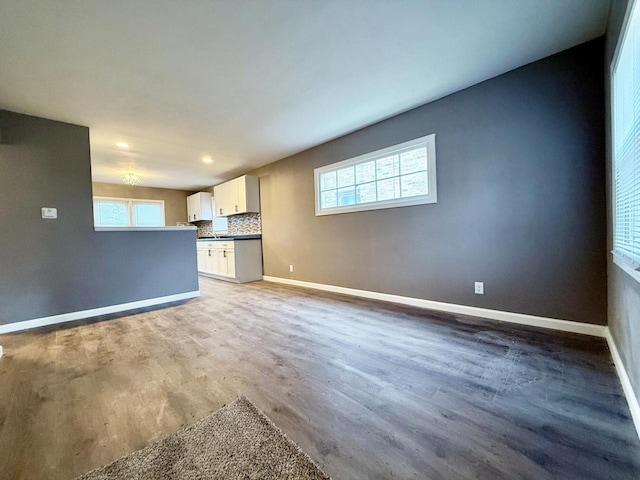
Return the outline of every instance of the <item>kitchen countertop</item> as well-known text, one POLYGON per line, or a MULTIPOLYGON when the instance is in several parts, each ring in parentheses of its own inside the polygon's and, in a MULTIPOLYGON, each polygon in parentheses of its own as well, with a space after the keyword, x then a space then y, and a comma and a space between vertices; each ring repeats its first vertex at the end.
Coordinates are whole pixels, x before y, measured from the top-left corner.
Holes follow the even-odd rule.
POLYGON ((218 241, 241 240, 248 240, 261 239, 260 233, 255 235, 243 235, 212 237, 201 237, 196 240, 200 241, 218 241))

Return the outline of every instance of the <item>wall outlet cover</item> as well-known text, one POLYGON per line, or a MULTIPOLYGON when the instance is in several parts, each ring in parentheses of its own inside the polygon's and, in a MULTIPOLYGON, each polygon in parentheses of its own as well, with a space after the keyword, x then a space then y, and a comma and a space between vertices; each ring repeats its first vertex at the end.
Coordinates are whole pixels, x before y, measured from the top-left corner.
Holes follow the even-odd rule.
POLYGON ((290 272, 294 272, 294 266, 292 265, 290 265, 289 269, 290 267, 290 272))
POLYGON ((57 217, 57 208, 44 207, 42 209, 41 208, 42 218, 49 219, 56 219, 57 217))
POLYGON ((484 294, 484 283, 482 282, 475 282, 474 284, 475 294, 484 294))

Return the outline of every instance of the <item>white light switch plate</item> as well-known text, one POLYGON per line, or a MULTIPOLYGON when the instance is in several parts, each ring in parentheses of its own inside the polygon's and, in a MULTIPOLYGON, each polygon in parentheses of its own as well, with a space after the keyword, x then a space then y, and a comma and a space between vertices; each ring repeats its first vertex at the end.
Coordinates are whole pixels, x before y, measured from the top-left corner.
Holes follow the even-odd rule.
POLYGON ((57 217, 57 208, 49 208, 45 207, 41 209, 42 214, 42 218, 49 219, 56 219, 57 217))

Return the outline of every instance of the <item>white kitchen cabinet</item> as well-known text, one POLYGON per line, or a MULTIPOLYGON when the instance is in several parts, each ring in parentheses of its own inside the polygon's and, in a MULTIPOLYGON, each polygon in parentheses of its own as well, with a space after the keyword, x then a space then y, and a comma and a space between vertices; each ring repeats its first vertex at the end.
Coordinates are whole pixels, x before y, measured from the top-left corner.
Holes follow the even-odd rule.
POLYGON ((221 266, 222 274, 228 276, 226 277, 234 278, 236 277, 235 266, 235 250, 227 250, 223 251, 223 255, 220 263, 224 263, 224 266, 221 266))
POLYGON ((215 197, 213 197, 212 200, 213 222, 213 230, 215 235, 226 234, 228 231, 228 218, 220 216, 217 213, 215 197))
POLYGON ((211 202, 212 194, 207 192, 198 192, 187 197, 188 222, 192 222, 204 220, 211 220, 213 219, 211 202))
POLYGON ((216 215, 223 217, 246 213, 260 213, 259 188, 259 178, 254 176, 245 175, 214 187, 214 196, 216 200, 216 215))
POLYGON ((221 217, 225 217, 231 214, 231 212, 234 208, 235 202, 235 192, 232 191, 235 189, 235 181, 233 180, 214 187, 214 197, 216 205, 216 216, 221 217))
POLYGON ((205 265, 204 272, 208 272, 212 274, 216 273, 218 270, 218 264, 217 255, 215 251, 208 249, 205 256, 205 265))
POLYGON ((262 279, 262 252, 260 239, 236 240, 226 240, 197 241, 198 268, 199 274, 238 283, 243 283, 262 279), (201 263, 200 258, 204 259, 201 263))
POLYGON ((215 248, 211 249, 211 254, 216 258, 216 267, 213 274, 231 278, 235 278, 235 249, 227 247, 225 248, 215 248))
POLYGON ((197 249, 197 265, 198 271, 205 271, 206 269, 206 265, 207 251, 202 249, 197 249))

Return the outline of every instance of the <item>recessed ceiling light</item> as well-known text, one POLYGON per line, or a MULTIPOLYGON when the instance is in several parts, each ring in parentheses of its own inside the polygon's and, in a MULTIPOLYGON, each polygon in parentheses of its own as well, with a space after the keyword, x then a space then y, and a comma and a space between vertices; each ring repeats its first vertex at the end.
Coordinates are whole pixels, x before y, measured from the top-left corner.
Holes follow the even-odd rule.
POLYGON ((116 144, 115 145, 121 148, 129 148, 129 144, 125 142, 116 142, 116 144))
POLYGON ((206 156, 202 158, 202 161, 205 163, 212 163, 213 161, 212 157, 208 156, 206 156))

